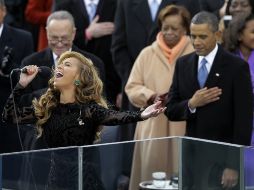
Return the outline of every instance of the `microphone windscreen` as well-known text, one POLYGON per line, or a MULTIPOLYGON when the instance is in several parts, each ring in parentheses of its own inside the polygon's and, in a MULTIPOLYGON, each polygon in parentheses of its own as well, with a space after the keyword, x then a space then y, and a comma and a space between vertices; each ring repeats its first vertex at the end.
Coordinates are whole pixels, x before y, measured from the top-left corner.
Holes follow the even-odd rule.
POLYGON ((37 73, 41 76, 46 78, 50 78, 52 75, 52 69, 46 66, 40 66, 39 69, 39 73, 37 73))
POLYGON ((45 88, 48 88, 48 82, 52 76, 53 74, 52 69, 46 66, 40 66, 38 69, 38 73, 34 79, 32 80, 30 86, 31 84, 31 89, 34 91, 45 88))

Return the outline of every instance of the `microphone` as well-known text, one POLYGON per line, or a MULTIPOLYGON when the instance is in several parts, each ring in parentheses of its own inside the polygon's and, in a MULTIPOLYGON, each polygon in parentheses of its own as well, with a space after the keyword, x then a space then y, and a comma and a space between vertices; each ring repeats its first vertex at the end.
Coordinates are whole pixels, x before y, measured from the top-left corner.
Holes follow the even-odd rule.
POLYGON ((0 70, 1 70, 3 74, 8 75, 9 75, 12 69, 16 67, 16 64, 14 62, 14 53, 12 48, 7 46, 5 46, 3 52, 3 56, 1 61, 0 62, 0 70))
MULTIPOLYGON (((45 66, 40 66, 38 69, 38 74, 36 74, 44 78, 48 78, 52 76, 52 71, 49 67, 45 66)), ((13 71, 18 71, 23 73, 28 74, 27 68, 25 67, 21 69, 19 68, 13 69, 13 71)))

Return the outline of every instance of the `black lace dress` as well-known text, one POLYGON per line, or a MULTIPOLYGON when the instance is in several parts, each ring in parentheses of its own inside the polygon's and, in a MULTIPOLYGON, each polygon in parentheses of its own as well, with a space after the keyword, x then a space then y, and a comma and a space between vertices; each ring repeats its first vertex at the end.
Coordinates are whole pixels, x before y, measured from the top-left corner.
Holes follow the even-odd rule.
MULTIPOLYGON (((140 121, 142 120, 139 112, 128 112, 130 111, 123 112, 107 109, 99 105, 95 102, 91 101, 91 102, 80 104, 73 103, 69 104, 63 104, 59 103, 56 108, 53 109, 50 119, 43 125, 43 133, 41 137, 48 148, 89 145, 93 144, 99 125, 114 125, 140 121)), ((74 178, 69 176, 67 180, 66 178, 67 172, 74 171, 73 176, 77 175, 77 167, 75 171, 77 160, 71 156, 65 155, 66 151, 62 154, 60 150, 52 154, 52 159, 48 185, 48 189, 76 189, 71 181, 74 178), (67 168, 63 166, 68 166, 67 168)), ((19 100, 25 90, 18 84, 13 91, 17 113, 17 118, 15 117, 13 99, 12 94, 9 98, 4 108, 3 117, 3 121, 15 123, 17 122, 22 123, 35 123, 36 120, 33 107, 19 107, 19 100)), ((100 185, 100 180, 93 176, 88 176, 84 175, 83 178, 89 178, 89 184, 86 184, 87 179, 84 179, 84 189, 103 189, 100 185), (92 186, 90 182, 94 183, 92 186)), ((84 172, 93 175, 91 164, 83 160, 83 169, 91 172, 84 172)))

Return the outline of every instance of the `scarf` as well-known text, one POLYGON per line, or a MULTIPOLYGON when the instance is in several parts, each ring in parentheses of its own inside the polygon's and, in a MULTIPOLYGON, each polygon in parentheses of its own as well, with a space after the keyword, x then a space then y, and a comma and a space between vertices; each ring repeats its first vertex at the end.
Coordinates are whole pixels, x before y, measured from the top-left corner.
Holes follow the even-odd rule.
POLYGON ((182 36, 179 42, 172 48, 168 47, 168 46, 165 42, 163 38, 162 32, 159 32, 157 35, 156 40, 163 53, 167 58, 168 59, 168 63, 171 64, 175 62, 175 61, 186 45, 187 41, 187 36, 182 36))

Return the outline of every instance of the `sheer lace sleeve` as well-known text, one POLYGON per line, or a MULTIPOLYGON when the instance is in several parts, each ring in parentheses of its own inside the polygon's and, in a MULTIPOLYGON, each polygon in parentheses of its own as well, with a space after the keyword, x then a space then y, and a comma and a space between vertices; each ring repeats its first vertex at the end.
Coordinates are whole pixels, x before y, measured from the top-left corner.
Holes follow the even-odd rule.
POLYGON ((36 119, 34 115, 34 111, 32 105, 30 106, 26 106, 20 107, 19 105, 19 101, 21 97, 23 94, 24 88, 19 84, 17 84, 12 93, 7 100, 7 101, 3 110, 2 117, 3 122, 14 123, 20 123, 24 124, 31 123, 35 123, 36 119), (15 114, 13 98, 14 96, 15 105, 17 116, 16 118, 15 114))
POLYGON ((105 108, 95 103, 91 103, 93 104, 90 104, 89 109, 90 115, 95 122, 96 123, 100 125, 117 125, 129 123, 134 122, 141 121, 143 120, 141 117, 141 113, 140 111, 136 112, 126 111, 118 111, 110 109, 105 108))

